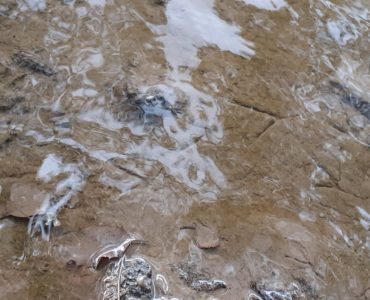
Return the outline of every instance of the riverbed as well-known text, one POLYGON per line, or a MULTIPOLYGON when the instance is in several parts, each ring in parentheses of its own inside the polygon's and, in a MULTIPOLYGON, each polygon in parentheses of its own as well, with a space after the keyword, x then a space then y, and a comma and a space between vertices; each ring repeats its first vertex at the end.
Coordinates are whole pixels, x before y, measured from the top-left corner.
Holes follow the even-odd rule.
POLYGON ((369 47, 370 5, 367 0, 85 0, 0 0, 0 299, 102 299, 102 281, 107 267, 96 270, 91 265, 91 255, 105 245, 133 237, 143 242, 131 244, 124 254, 128 259, 140 258, 150 264, 152 271, 153 299, 370 299, 370 54, 369 47), (212 291, 197 291, 179 277, 173 265, 193 264, 198 270, 225 282, 226 286, 212 291))

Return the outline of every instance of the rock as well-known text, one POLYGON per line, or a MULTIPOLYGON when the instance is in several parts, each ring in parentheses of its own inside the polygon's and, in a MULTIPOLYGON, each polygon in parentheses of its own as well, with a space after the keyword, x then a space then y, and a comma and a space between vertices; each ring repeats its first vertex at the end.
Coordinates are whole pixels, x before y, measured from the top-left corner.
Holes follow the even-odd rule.
POLYGON ((250 295, 248 299, 255 300, 293 300, 318 299, 318 297, 314 290, 307 284, 305 280, 299 279, 297 283, 291 283, 287 288, 281 289, 283 288, 270 287, 264 284, 253 282, 249 285, 255 294, 250 295))
POLYGON ((32 184, 14 183, 11 187, 10 195, 10 199, 6 204, 6 210, 7 214, 12 216, 19 217, 29 217, 37 213, 42 204, 47 196, 47 193, 44 191, 39 189, 36 185, 32 184))
POLYGON ((370 300, 370 289, 367 289, 365 292, 365 298, 366 300, 370 300))
POLYGON ((30 53, 22 51, 19 52, 14 54, 13 53, 12 59, 14 63, 21 67, 31 70, 31 71, 43 74, 47 76, 51 76, 57 73, 56 72, 56 71, 41 60, 37 55, 30 53))
POLYGON ((2 93, 4 92, 0 90, 0 112, 6 112, 10 110, 14 107, 19 103, 24 101, 25 99, 23 96, 11 95, 8 93, 2 93))
POLYGON ((153 0, 153 3, 157 5, 166 5, 168 2, 168 0, 153 0))
POLYGON ((2 78, 8 76, 10 73, 10 69, 8 68, 4 65, 0 63, 0 78, 2 78))
POLYGON ((8 142, 10 140, 10 136, 9 132, 0 132, 0 147, 4 144, 8 142))
POLYGON ((172 266, 172 270, 178 273, 180 279, 185 282, 187 286, 194 290, 199 291, 208 292, 216 290, 222 288, 227 288, 226 284, 223 280, 212 278, 213 277, 202 270, 198 271, 196 265, 187 263, 182 263, 175 266, 172 266))
POLYGON ((360 96, 355 93, 345 86, 338 82, 332 81, 330 81, 330 84, 333 89, 333 92, 338 95, 343 102, 360 112, 365 117, 370 120, 370 103, 361 98, 360 96))
POLYGON ((141 258, 127 259, 124 257, 118 261, 110 265, 102 281, 103 283, 103 300, 113 300, 118 299, 123 300, 148 299, 152 299, 154 294, 152 278, 152 270, 150 264, 141 258))
POLYGON ((203 224, 199 223, 195 226, 195 242, 198 247, 202 249, 210 249, 218 247, 220 244, 220 240, 215 229, 209 227, 203 224))
POLYGON ((220 240, 217 233, 215 229, 205 224, 199 222, 195 224, 190 226, 184 226, 180 228, 183 229, 188 229, 195 230, 195 244, 201 249, 212 249, 218 247, 220 244, 220 240))

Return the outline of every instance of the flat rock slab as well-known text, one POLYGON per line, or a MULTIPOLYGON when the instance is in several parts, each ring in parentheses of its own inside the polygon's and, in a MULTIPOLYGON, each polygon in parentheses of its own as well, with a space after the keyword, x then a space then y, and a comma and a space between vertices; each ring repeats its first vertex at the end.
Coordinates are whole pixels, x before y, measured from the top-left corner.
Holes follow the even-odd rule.
POLYGON ((25 217, 29 217, 37 213, 43 202, 47 196, 46 191, 40 189, 37 185, 26 183, 15 183, 11 186, 10 197, 9 201, 6 204, 6 213, 11 216, 24 218, 25 217))
POLYGON ((197 223, 195 227, 195 242, 198 247, 202 249, 210 249, 218 247, 220 244, 220 240, 217 233, 216 229, 200 223, 197 223))

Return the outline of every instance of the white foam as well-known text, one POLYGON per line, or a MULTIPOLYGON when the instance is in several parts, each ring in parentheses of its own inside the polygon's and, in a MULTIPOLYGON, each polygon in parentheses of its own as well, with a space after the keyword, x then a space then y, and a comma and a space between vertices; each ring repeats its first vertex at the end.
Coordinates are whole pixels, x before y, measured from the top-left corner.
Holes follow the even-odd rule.
POLYGON ((360 219, 360 223, 363 228, 367 231, 370 230, 370 214, 364 209, 360 207, 357 207, 357 209, 360 214, 362 218, 360 219))
POLYGON ((334 228, 338 235, 340 235, 348 246, 351 247, 353 247, 353 242, 349 239, 348 235, 344 233, 340 227, 336 224, 330 221, 329 220, 329 224, 334 228))
POLYGON ((350 27, 349 24, 342 20, 340 21, 334 21, 332 20, 327 22, 327 29, 329 34, 339 45, 343 46, 347 44, 348 42, 352 42, 356 40, 358 37, 358 35, 356 31, 352 32, 350 27))
POLYGON ((367 211, 360 207, 357 207, 358 212, 359 212, 362 217, 363 218, 368 221, 370 221, 370 215, 367 211))
POLYGON ((141 181, 139 178, 132 179, 132 178, 125 180, 121 180, 123 179, 117 180, 112 178, 105 174, 102 174, 99 179, 99 183, 100 182, 106 185, 114 187, 121 191, 122 193, 126 193, 130 191, 136 185, 141 181))
POLYGON ((326 171, 320 167, 318 166, 316 166, 310 177, 311 179, 314 183, 318 183, 320 182, 329 180, 330 178, 326 171))
POLYGON ((30 130, 25 133, 26 136, 31 136, 36 139, 36 142, 39 143, 49 143, 55 140, 54 136, 48 137, 47 137, 39 132, 32 130, 30 130))
POLYGON ((328 152, 342 162, 352 159, 352 154, 344 150, 342 150, 337 146, 335 146, 329 143, 325 143, 324 146, 324 150, 328 152))
POLYGON ((87 7, 77 7, 76 10, 76 14, 77 14, 79 18, 85 17, 88 13, 87 9, 85 8, 87 7))
POLYGON ((49 154, 44 160, 37 174, 37 177, 47 182, 52 178, 61 174, 66 174, 70 175, 57 183, 54 193, 45 198, 37 213, 31 219, 29 225, 29 233, 33 234, 39 230, 41 231, 42 238, 48 240, 50 233, 51 225, 55 225, 58 223, 57 219, 57 215, 60 209, 66 205, 77 192, 83 189, 86 181, 86 177, 77 164, 69 163, 71 164, 64 164, 60 158, 54 154, 49 154))
POLYGON ((75 73, 85 73, 90 70, 92 69, 101 67, 104 63, 104 59, 102 54, 100 50, 99 49, 91 48, 86 48, 81 50, 76 54, 76 58, 73 63, 72 67, 72 71, 75 73))
POLYGON ((95 97, 99 94, 98 93, 96 90, 89 88, 82 88, 75 90, 71 92, 71 95, 74 97, 95 97))
POLYGON ((130 149, 127 150, 127 153, 135 154, 144 159, 156 160, 162 163, 166 168, 168 173, 187 185, 203 194, 212 195, 208 193, 216 188, 206 182, 210 180, 215 183, 218 187, 224 187, 226 183, 226 180, 223 174, 211 159, 200 154, 199 153, 195 144, 186 147, 188 148, 171 150, 159 145, 150 145, 149 142, 142 142, 144 143, 131 145, 130 149), (194 179, 189 173, 192 167, 196 168, 196 175, 194 179))
POLYGON ((82 121, 89 122, 97 123, 98 124, 102 127, 111 130, 117 130, 123 127, 122 123, 119 122, 115 120, 113 116, 107 111, 102 108, 95 108, 79 114, 78 119, 82 121))
POLYGON ((49 154, 44 160, 41 166, 38 171, 37 176, 40 179, 46 182, 50 181, 52 177, 54 177, 62 173, 63 171, 62 164, 62 160, 54 154, 49 154))
POLYGON ((361 226, 367 231, 370 229, 370 222, 366 221, 362 219, 360 221, 361 226))
POLYGON ((316 221, 316 217, 314 213, 309 212, 305 211, 303 211, 299 213, 299 217, 302 221, 306 222, 306 221, 310 222, 314 222, 316 221))
POLYGON ((35 11, 42 11, 46 9, 46 1, 44 0, 18 0, 19 9, 22 11, 30 10, 35 11))
POLYGON ((305 105, 306 109, 312 113, 320 112, 321 111, 320 104, 323 101, 321 100, 315 99, 313 100, 304 102, 304 107, 305 105))
POLYGON ((87 0, 88 3, 92 6, 104 7, 106 4, 106 0, 87 0))

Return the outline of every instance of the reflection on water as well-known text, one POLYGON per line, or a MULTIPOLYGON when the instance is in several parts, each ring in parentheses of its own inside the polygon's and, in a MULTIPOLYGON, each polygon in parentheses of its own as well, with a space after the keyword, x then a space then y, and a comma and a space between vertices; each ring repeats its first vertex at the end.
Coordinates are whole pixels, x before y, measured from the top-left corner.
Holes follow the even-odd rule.
POLYGON ((52 178, 62 174, 68 174, 68 176, 57 183, 55 187, 55 191, 52 195, 48 195, 44 200, 36 216, 30 220, 29 230, 32 235, 40 229, 43 238, 48 240, 50 236, 50 232, 51 226, 59 224, 57 217, 59 210, 65 206, 77 192, 81 191, 85 183, 86 176, 85 175, 76 164, 63 164, 62 159, 53 154, 51 154, 46 157, 37 173, 38 178, 45 182, 49 182, 52 178))
MULTIPOLYGON (((85 229, 95 225, 103 230, 114 228, 142 236, 149 244, 131 248, 128 256, 138 254, 152 265, 156 296, 170 299, 172 295, 185 299, 279 299, 368 299, 368 256, 370 249, 369 164, 370 127, 369 52, 369 8, 366 1, 359 1, 209 0, 129 1, 123 0, 45 1, 14 0, 0 5, 0 69, 0 214, 6 219, 0 222, 2 269, 8 286, 26 270, 28 275, 15 298, 41 299, 51 297, 70 299, 94 298, 98 275, 77 259, 78 255, 86 256, 85 229), (194 292, 172 272, 170 264, 192 263, 226 282, 230 289, 208 293, 194 292), (26 237, 24 219, 7 219, 11 207, 24 202, 24 193, 13 193, 19 187, 46 198, 28 202, 30 210, 39 212, 28 220, 30 237, 26 237), (34 72, 28 65, 17 64, 10 58, 20 50, 30 52, 43 62, 39 65, 58 71, 52 76, 34 72), (70 259, 65 266, 53 255, 55 248, 70 259), (9 268, 15 256, 20 269, 9 268)), ((8 299, 11 292, 0 284, 0 298, 8 299)))
MULTIPOLYGON (((110 98, 99 93, 96 87, 100 85, 101 75, 96 79, 88 75, 94 71, 109 78, 114 82, 119 78, 125 78, 124 72, 117 67, 116 61, 111 62, 105 58, 120 54, 116 47, 103 49, 82 46, 84 41, 80 40, 81 48, 76 46, 70 50, 70 40, 81 35, 80 27, 84 28, 83 20, 77 19, 77 26, 54 17, 49 32, 45 38, 45 43, 54 49, 54 59, 60 61, 59 56, 65 56, 67 52, 72 54, 72 65, 59 65, 59 70, 68 72, 66 82, 57 84, 61 93, 50 106, 55 112, 70 109, 74 110, 74 102, 78 111, 78 122, 97 123, 103 132, 115 130, 122 133, 128 127, 132 134, 143 138, 138 142, 128 141, 126 136, 121 143, 118 139, 113 140, 115 144, 108 158, 121 157, 123 152, 128 157, 139 157, 143 159, 156 160, 165 166, 168 173, 188 186, 197 190, 207 197, 214 198, 218 188, 224 184, 225 180, 221 172, 210 158, 199 153, 194 140, 209 140, 216 143, 222 139, 222 127, 218 120, 219 108, 213 98, 196 89, 189 84, 170 75, 167 83, 151 87, 137 86, 141 95, 150 95, 150 90, 157 89, 167 101, 173 104, 179 101, 186 102, 186 110, 180 118, 169 113, 157 115, 162 123, 149 129, 147 125, 120 118, 111 112, 109 105, 110 98), (195 177, 191 178, 190 171, 195 172, 195 177), (162 144, 172 144, 171 148, 162 144), (122 152, 115 152, 118 147, 122 152), (77 87, 76 82, 80 83, 77 87)), ((164 44, 166 57, 173 70, 183 67, 195 68, 197 65, 188 60, 191 56, 195 61, 198 47, 215 44, 223 50, 229 50, 238 54, 250 53, 246 43, 237 35, 238 29, 217 18, 212 6, 212 1, 200 5, 201 13, 205 16, 209 15, 213 23, 218 22, 220 28, 211 30, 193 22, 195 31, 190 29, 181 34, 181 24, 177 24, 179 7, 183 4, 172 1, 167 7, 169 20, 175 20, 174 24, 168 23, 168 32, 160 32, 160 39, 164 44), (185 45, 191 45, 190 52, 184 54, 187 60, 177 64, 176 60, 177 54, 184 51, 185 45), (168 54, 168 48, 173 48, 176 53, 168 54), (213 31, 213 37, 207 34, 213 31), (223 33, 223 37, 217 36, 223 33)), ((93 145, 84 138, 80 139, 73 131, 69 136, 60 139, 55 136, 58 141, 70 145, 75 144, 82 151, 86 151, 88 155, 107 149, 106 142, 100 143, 96 138, 93 145)), ((101 31, 98 26, 104 22, 103 18, 93 10, 88 10, 91 17, 87 28, 95 39, 94 44, 110 43, 112 33, 101 31)), ((189 19, 200 20, 199 16, 191 16, 196 4, 190 2, 186 5, 189 19)), ((76 113, 72 111, 69 117, 65 117, 65 123, 76 113)), ((164 25, 152 27, 160 31, 164 25)), ((115 182, 106 178, 103 183, 115 182)), ((93 2, 91 6, 104 4, 93 2)), ((75 11, 81 11, 83 7, 78 7, 75 11)), ((136 179, 129 185, 134 187, 136 179)), ((113 101, 125 101, 122 99, 113 99, 113 101)), ((125 108, 117 106, 121 111, 125 108)), ((138 172, 134 166, 132 171, 138 172)), ((123 99, 126 95, 120 95, 123 99)))
POLYGON ((199 65, 200 61, 197 54, 199 48, 207 46, 216 46, 222 51, 229 51, 237 55, 247 57, 254 54, 253 43, 245 40, 239 36, 241 30, 236 26, 228 23, 220 18, 214 8, 214 0, 197 1, 193 0, 185 1, 175 0, 169 2, 166 8, 167 25, 150 26, 155 33, 159 36, 159 40, 163 43, 165 56, 171 67, 170 78, 176 80, 190 79, 187 72, 181 72, 180 68, 186 68, 194 69, 199 65))
POLYGON ((46 9, 46 1, 44 0, 19 0, 18 3, 19 9, 22 11, 28 10, 37 11, 42 11, 46 9))

